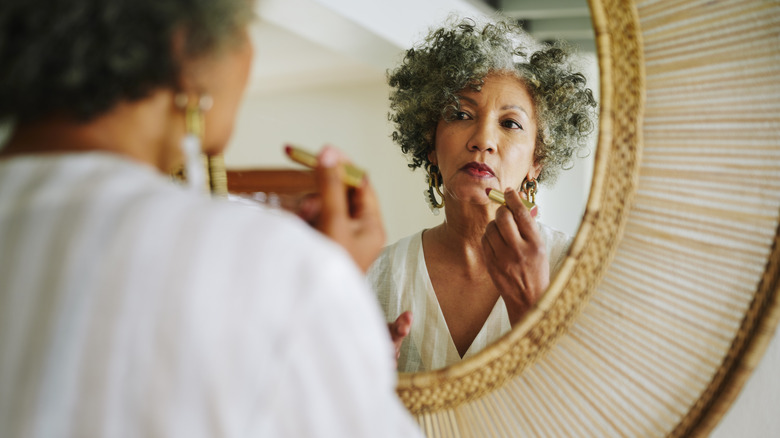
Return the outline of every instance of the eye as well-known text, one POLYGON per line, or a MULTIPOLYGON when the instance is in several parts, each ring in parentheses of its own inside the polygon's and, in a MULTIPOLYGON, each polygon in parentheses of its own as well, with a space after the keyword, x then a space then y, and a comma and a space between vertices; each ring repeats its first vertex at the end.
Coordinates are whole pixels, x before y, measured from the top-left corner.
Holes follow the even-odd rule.
POLYGON ((522 130, 523 128, 519 123, 511 119, 508 119, 501 122, 501 126, 511 129, 520 129, 522 130))
POLYGON ((471 119, 471 115, 464 111, 457 111, 456 113, 455 111, 454 118, 456 120, 467 120, 471 119))

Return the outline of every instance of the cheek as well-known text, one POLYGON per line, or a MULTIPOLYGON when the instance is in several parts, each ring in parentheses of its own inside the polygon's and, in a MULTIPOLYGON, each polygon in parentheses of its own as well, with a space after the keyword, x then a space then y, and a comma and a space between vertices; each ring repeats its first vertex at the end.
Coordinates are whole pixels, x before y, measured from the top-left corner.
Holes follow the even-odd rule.
POLYGON ((219 107, 215 106, 206 116, 205 125, 205 135, 203 149, 209 155, 221 153, 225 149, 233 131, 236 110, 225 106, 219 107))
POLYGON ((446 124, 445 122, 439 122, 436 131, 434 150, 429 157, 435 157, 439 163, 446 160, 450 155, 452 151, 457 147, 459 140, 461 136, 455 126, 446 124))
POLYGON ((502 161, 503 173, 505 176, 505 183, 514 187, 519 186, 527 175, 532 172, 534 161, 534 149, 529 147, 513 149, 502 156, 502 161))
POLYGON ((225 60, 223 67, 213 82, 216 86, 213 93, 214 107, 206 115, 206 126, 204 151, 211 154, 215 154, 224 150, 232 134, 236 118, 248 79, 252 56, 250 45, 247 52, 238 53, 229 60, 225 60))

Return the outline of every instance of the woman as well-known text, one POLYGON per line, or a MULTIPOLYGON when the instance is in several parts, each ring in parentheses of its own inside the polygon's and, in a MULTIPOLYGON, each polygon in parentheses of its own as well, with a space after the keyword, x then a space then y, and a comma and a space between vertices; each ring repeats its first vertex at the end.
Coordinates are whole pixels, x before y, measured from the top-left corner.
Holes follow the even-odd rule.
MULTIPOLYGON (((0 155, 0 421, 3 437, 30 436, 415 436, 419 434, 395 396, 392 351, 377 306, 369 300, 362 273, 381 248, 384 236, 373 192, 366 182, 347 199, 336 150, 325 149, 316 172, 324 204, 316 227, 342 245, 336 245, 291 215, 251 209, 208 198, 176 184, 168 175, 184 163, 186 154, 197 164, 200 151, 218 155, 228 142, 253 57, 246 30, 254 6, 245 0, 157 0, 45 1, 3 0, 0 9, 0 121, 13 117, 16 127, 0 155)), ((188 166, 188 180, 197 180, 197 167, 188 166)))
POLYGON ((540 299, 567 252, 571 238, 536 221, 520 199, 532 199, 540 183, 552 183, 560 169, 569 165, 576 151, 583 146, 592 129, 596 103, 581 74, 573 70, 565 49, 538 44, 515 25, 499 22, 479 26, 468 19, 433 31, 422 44, 409 50, 401 66, 390 73, 392 121, 397 125, 392 137, 411 159, 410 168, 425 167, 430 185, 426 195, 434 210, 443 209, 446 217, 441 225, 412 235, 386 248, 368 274, 388 319, 397 350, 400 371, 423 371, 447 366, 472 355, 507 332, 540 299), (487 196, 490 189, 505 193, 506 205, 502 207, 487 196))

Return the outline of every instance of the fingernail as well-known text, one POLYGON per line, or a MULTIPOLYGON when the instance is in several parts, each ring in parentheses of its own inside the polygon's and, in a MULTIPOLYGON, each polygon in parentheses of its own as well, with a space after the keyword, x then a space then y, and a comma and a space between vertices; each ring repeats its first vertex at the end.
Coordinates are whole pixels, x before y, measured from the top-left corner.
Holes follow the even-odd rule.
POLYGON ((330 168, 336 166, 338 162, 338 156, 335 150, 326 147, 320 155, 319 160, 320 165, 330 168))

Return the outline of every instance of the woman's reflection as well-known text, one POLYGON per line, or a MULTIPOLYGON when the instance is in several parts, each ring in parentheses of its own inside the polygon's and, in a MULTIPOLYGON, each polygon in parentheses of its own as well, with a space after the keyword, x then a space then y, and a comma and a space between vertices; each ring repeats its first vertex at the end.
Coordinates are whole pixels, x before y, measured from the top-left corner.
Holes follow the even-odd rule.
POLYGON ((414 234, 387 247, 368 273, 397 343, 399 371, 412 372, 442 368, 474 354, 507 332, 539 300, 568 250, 570 237, 537 221, 521 202, 537 189, 537 184, 551 184, 561 168, 569 168, 578 149, 587 147, 586 140, 594 125, 596 103, 583 75, 576 71, 565 48, 539 44, 514 24, 500 22, 478 25, 470 20, 453 21, 429 34, 423 43, 408 51, 402 64, 390 74, 391 96, 391 119, 397 127, 392 137, 410 159, 412 168, 426 168, 430 187, 424 192, 434 212, 445 211, 443 224, 414 234), (506 206, 501 206, 487 197, 488 188, 505 192, 506 206))

